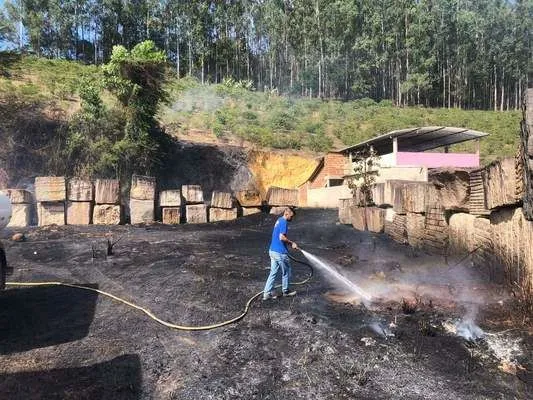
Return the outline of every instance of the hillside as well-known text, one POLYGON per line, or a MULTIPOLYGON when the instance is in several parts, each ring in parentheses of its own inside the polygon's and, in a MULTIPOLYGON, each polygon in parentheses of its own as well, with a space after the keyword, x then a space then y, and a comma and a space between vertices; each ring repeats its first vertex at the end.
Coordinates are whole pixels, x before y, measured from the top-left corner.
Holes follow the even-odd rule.
MULTIPOLYGON (((487 132, 492 134, 481 142, 482 161, 486 163, 496 158, 514 155, 518 139, 520 112, 471 111, 456 109, 433 109, 418 107, 397 108, 388 101, 377 103, 369 99, 343 102, 281 96, 275 92, 257 92, 248 83, 228 80, 216 85, 202 85, 192 78, 175 79, 169 72, 165 86, 168 93, 168 101, 158 110, 157 119, 168 134, 180 141, 208 143, 216 145, 232 145, 256 150, 296 152, 310 160, 327 151, 350 145, 393 129, 426 125, 462 126, 487 132)), ((19 178, 29 177, 37 173, 64 173, 66 166, 64 153, 52 150, 64 149, 68 144, 65 133, 74 122, 81 103, 79 95, 80 88, 91 85, 99 90, 103 104, 116 114, 110 114, 109 121, 119 124, 120 111, 113 96, 103 89, 101 68, 72 62, 0 53, 0 166, 15 171, 19 178)), ((269 171, 273 177, 283 175, 284 163, 270 163, 279 165, 280 171, 269 171)), ((112 130, 117 127, 103 125, 100 129, 112 130)), ((264 169, 257 163, 256 170, 264 169)))
MULTIPOLYGON (((277 149, 291 148, 322 152, 348 146, 389 131, 409 127, 436 125, 466 127, 490 133, 489 137, 482 141, 481 150, 483 162, 487 163, 497 158, 514 155, 518 143, 520 111, 501 112, 437 108, 409 107, 402 108, 394 107, 389 100, 377 103, 370 99, 363 99, 345 102, 280 96, 275 93, 256 92, 248 89, 241 83, 229 81, 216 85, 199 85, 195 80, 183 80, 169 82, 170 102, 160 110, 159 119, 169 133, 185 138, 198 136, 197 131, 210 133, 221 140, 237 141, 277 149)), ((469 145, 461 145, 460 149, 465 149, 469 145)))

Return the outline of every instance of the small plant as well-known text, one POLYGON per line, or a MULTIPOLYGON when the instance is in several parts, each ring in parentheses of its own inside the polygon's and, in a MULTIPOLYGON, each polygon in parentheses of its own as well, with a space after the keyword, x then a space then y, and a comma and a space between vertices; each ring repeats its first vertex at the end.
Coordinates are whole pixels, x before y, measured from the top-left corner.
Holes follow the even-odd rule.
POLYGON ((371 188, 379 175, 379 158, 376 151, 371 146, 368 149, 352 154, 352 161, 354 165, 354 172, 352 177, 349 182, 349 186, 352 191, 354 198, 360 197, 358 202, 360 206, 366 207, 373 204, 371 188))
POLYGON ((407 300, 404 298, 402 298, 401 307, 403 313, 406 314, 413 314, 418 310, 420 303, 420 299, 415 297, 415 299, 413 300, 407 300))

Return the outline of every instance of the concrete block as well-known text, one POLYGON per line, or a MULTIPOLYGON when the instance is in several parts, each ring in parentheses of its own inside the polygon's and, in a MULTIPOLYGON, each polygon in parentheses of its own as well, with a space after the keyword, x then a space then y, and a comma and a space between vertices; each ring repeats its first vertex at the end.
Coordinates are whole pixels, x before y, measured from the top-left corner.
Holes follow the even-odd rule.
POLYGON ((186 204, 192 204, 203 203, 204 199, 203 197, 203 193, 202 189, 200 185, 183 185, 182 188, 182 195, 185 200, 186 204))
POLYGON ((130 218, 131 224, 150 223, 154 223, 154 200, 144 200, 130 199, 130 218))
POLYGON ((35 177, 35 197, 37 202, 57 202, 66 200, 66 182, 64 177, 35 177))
POLYGON ((226 208, 221 208, 211 207, 209 210, 209 221, 212 222, 222 221, 235 220, 237 217, 237 208, 228 209, 226 208))
POLYGON ((87 225, 91 223, 93 203, 88 201, 83 202, 79 201, 74 202, 70 200, 67 205, 67 225, 87 225))
POLYGON ((7 196, 9 197, 11 204, 31 204, 32 202, 32 197, 31 192, 28 191, 23 189, 8 189, 4 191, 7 196))
POLYGON ((26 227, 30 225, 31 221, 31 217, 32 205, 30 204, 12 204, 12 215, 9 223, 6 227, 26 227))
POLYGON ((38 202, 37 205, 38 222, 39 226, 56 225, 65 225, 65 202, 38 202))
POLYGON ((207 223, 207 206, 204 204, 197 204, 195 205, 186 205, 186 219, 187 223, 207 223))
POLYGON ((121 223, 121 205, 103 204, 105 205, 95 205, 93 212, 93 224, 102 225, 117 225, 121 223))
POLYGON ((243 216, 246 216, 261 213, 262 211, 263 210, 259 207, 244 207, 243 206, 242 211, 243 216))
POLYGON ((176 190, 171 190, 161 191, 159 197, 159 203, 160 207, 180 207, 182 203, 181 192, 182 191, 178 189, 176 190))
POLYGON ((178 224, 180 223, 181 215, 181 208, 179 207, 164 207, 162 210, 162 220, 163 224, 178 224))
POLYGON ((68 181, 67 186, 67 192, 68 200, 71 201, 92 202, 94 198, 94 187, 92 182, 88 180, 84 180, 73 178, 68 181))
POLYGON ((95 185, 95 200, 96 204, 109 205, 116 205, 120 204, 120 185, 119 180, 113 179, 97 179, 95 185))
POLYGON ((155 200, 156 186, 156 178, 147 176, 133 175, 132 178, 130 193, 130 198, 138 200, 155 200))
POLYGON ((211 202, 211 207, 219 208, 230 209, 233 207, 233 198, 231 193, 214 191, 213 190, 211 202))

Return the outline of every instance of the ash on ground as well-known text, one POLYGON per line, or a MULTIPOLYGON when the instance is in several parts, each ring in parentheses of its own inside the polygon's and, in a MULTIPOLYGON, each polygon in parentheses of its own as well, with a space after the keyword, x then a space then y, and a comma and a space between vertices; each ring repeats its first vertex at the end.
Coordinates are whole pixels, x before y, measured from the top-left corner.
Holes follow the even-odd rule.
MULTIPOLYGON (((224 328, 202 332, 173 331, 147 318, 144 314, 91 292, 63 287, 10 288, 0 295, 0 397, 14 399, 70 398, 99 399, 530 399, 532 397, 532 336, 525 326, 516 323, 503 288, 480 281, 461 278, 449 283, 443 258, 417 254, 383 236, 358 232, 347 226, 336 225, 336 211, 302 210, 291 225, 290 233, 303 249, 337 264, 346 276, 374 292, 379 300, 368 307, 347 297, 318 273, 308 284, 296 288, 298 296, 254 303, 244 320, 224 328), (473 323, 486 334, 480 339, 468 340, 444 328, 464 319, 474 304, 476 311, 473 323)), ((257 215, 226 223, 175 226, 59 227, 28 230, 26 242, 5 241, 10 264, 15 268, 10 281, 67 281, 105 290, 147 308, 165 320, 183 325, 207 325, 239 315, 249 297, 262 289, 268 273, 269 263, 267 248, 275 216, 257 215), (107 238, 120 239, 109 257, 106 252, 107 238)), ((294 264, 294 281, 303 280, 309 271, 305 266, 294 264)), ((6 240, 14 232, 4 232, 6 240)))

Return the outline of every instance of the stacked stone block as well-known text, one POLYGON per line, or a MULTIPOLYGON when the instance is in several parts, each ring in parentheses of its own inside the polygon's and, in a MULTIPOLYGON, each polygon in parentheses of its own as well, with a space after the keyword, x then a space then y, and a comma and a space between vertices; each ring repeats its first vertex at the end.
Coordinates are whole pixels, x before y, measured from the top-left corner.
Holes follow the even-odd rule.
POLYGON ((32 197, 30 192, 26 190, 22 189, 8 189, 3 192, 9 197, 12 207, 12 214, 10 222, 7 226, 14 228, 26 227, 31 224, 32 202, 32 197))
POLYGON ((122 221, 122 217, 120 201, 120 184, 118 180, 114 179, 97 179, 95 183, 95 204, 93 214, 93 223, 103 225, 119 225, 122 221))
POLYGON ((170 224, 172 225, 181 223, 181 217, 182 213, 181 211, 182 203, 181 190, 177 189, 178 190, 168 190, 160 192, 159 199, 159 204, 161 208, 162 220, 163 224, 170 224))
POLYGON ((91 223, 92 219, 94 195, 94 187, 92 181, 74 178, 68 181, 67 188, 67 196, 68 200, 67 205, 67 224, 74 225, 87 225, 91 223))
POLYGON ((35 182, 35 196, 37 203, 38 226, 57 225, 65 225, 66 182, 64 177, 36 177, 35 182))
POLYGON ((298 190, 294 189, 287 189, 276 187, 270 187, 267 193, 267 204, 271 207, 270 214, 281 214, 286 207, 293 207, 298 206, 298 190))
POLYGON ((137 224, 144 223, 146 224, 153 223, 155 218, 155 204, 156 182, 156 178, 147 176, 133 175, 130 190, 130 220, 131 224, 137 224))
POLYGON ((212 222, 233 220, 237 218, 237 209, 234 205, 234 201, 233 197, 231 193, 225 192, 213 191, 212 195, 211 204, 209 211, 209 221, 212 222))
POLYGON ((447 254, 448 248, 448 224, 445 217, 445 210, 441 207, 429 207, 425 216, 425 229, 423 237, 423 247, 430 252, 437 254, 447 254))
POLYGON ((236 199, 242 209, 242 215, 245 216, 260 213, 263 202, 261 195, 259 191, 253 190, 243 190, 245 191, 240 191, 235 194, 236 199))
POLYGON ((182 185, 182 194, 185 202, 186 218, 187 223, 204 223, 208 222, 207 211, 207 207, 204 203, 203 191, 200 185, 182 185))

